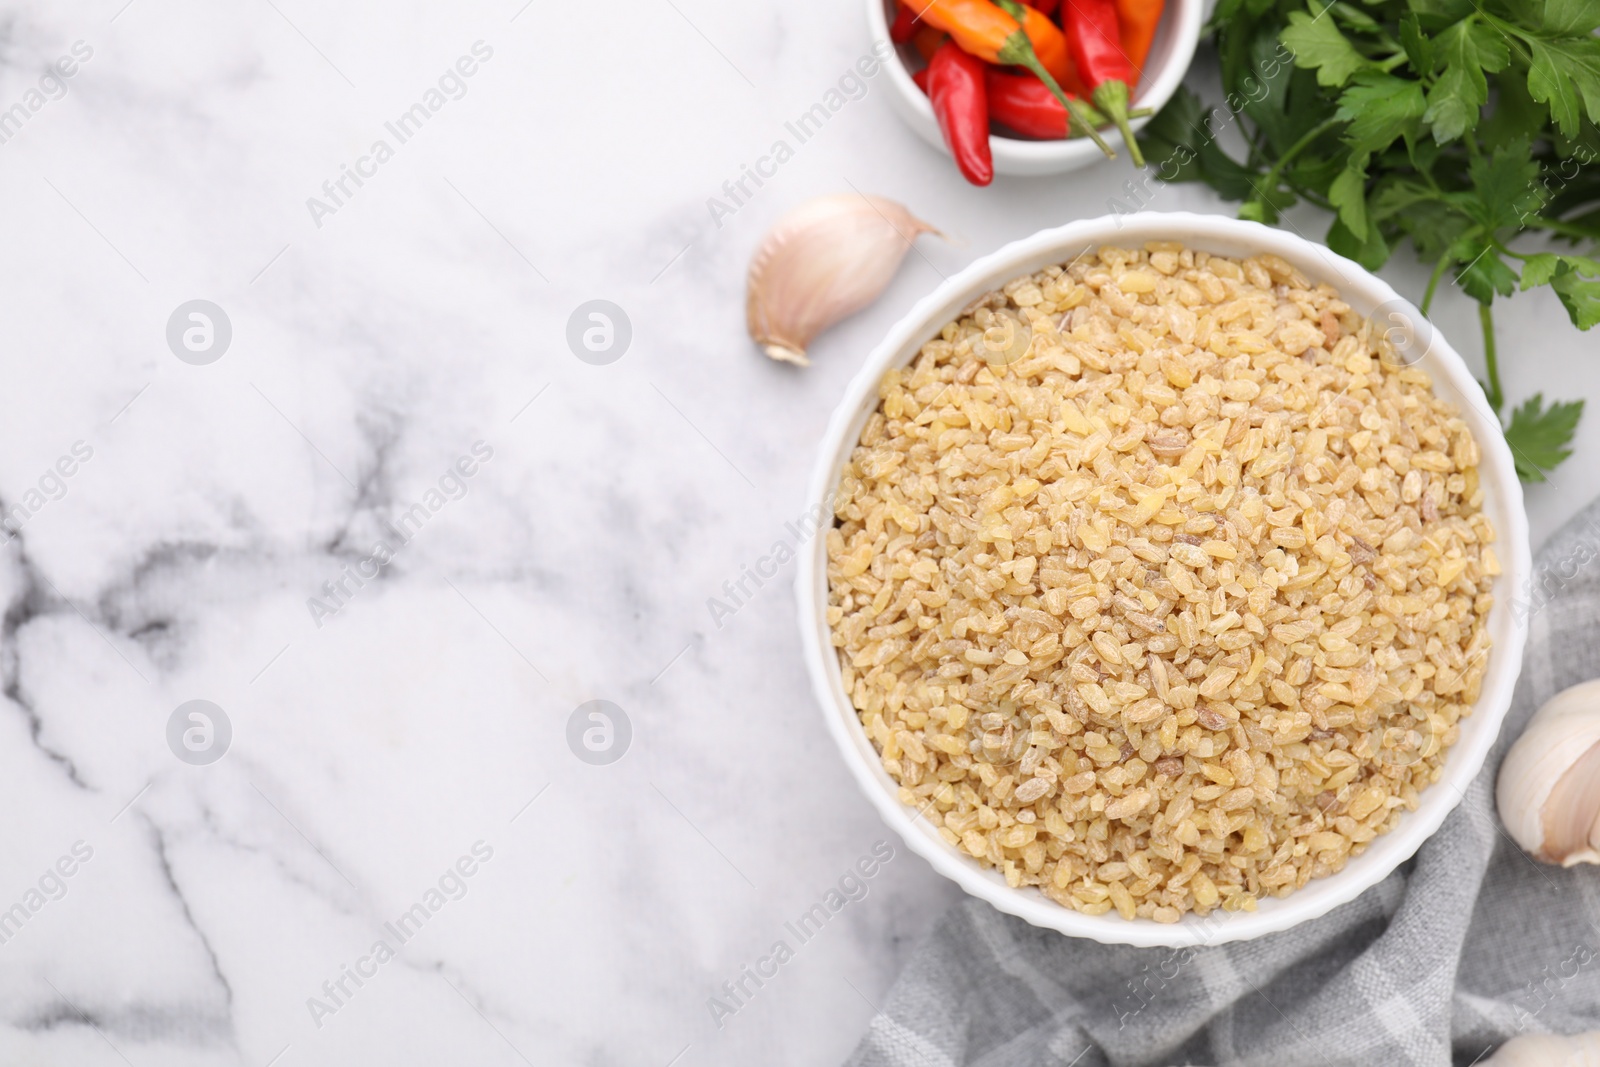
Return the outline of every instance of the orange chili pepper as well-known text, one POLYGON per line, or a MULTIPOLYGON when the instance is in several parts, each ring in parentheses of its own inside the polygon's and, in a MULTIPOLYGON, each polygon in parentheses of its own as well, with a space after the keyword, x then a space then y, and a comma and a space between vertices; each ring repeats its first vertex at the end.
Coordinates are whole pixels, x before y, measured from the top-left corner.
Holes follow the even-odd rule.
POLYGON ((1137 74, 1142 73, 1164 8, 1164 0, 1116 0, 1122 45, 1137 74))
POLYGON ((1014 0, 908 0, 922 21, 947 32, 962 50, 991 63, 1023 66, 1039 77, 1108 157, 1115 158, 1114 152, 1094 128, 1079 101, 1067 95, 1062 86, 1063 79, 1081 91, 1063 33, 1047 16, 1014 0))
MULTIPOLYGON (((962 49, 989 62, 1004 65, 1015 61, 1000 58, 1000 54, 1019 27, 1018 21, 990 0, 909 0, 919 19, 950 34, 962 49)), ((1025 14, 1022 27, 1039 61, 1055 80, 1068 92, 1083 92, 1084 88, 1076 74, 1063 32, 1043 12, 1023 6, 1025 14)))

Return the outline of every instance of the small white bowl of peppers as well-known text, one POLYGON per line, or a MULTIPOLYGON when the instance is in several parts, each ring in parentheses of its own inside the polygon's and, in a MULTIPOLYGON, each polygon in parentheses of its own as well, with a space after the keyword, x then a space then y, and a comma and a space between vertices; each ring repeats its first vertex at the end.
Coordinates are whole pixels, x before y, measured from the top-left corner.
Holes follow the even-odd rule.
POLYGON ((1177 89, 1193 57, 1201 31, 1204 0, 928 0, 866 0, 873 40, 891 42, 901 61, 887 65, 892 97, 900 114, 922 138, 951 154, 962 174, 975 185, 988 185, 995 175, 1041 175, 1076 170, 1108 156, 1122 155, 1142 165, 1134 135, 1177 89))

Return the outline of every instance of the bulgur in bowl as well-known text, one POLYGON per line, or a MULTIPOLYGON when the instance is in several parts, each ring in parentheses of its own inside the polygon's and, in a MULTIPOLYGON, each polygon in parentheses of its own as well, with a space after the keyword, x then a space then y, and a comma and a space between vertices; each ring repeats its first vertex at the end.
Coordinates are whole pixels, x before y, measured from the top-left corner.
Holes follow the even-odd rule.
POLYGON ((1322 247, 1261 225, 1212 216, 1148 213, 1069 224, 1025 239, 973 264, 919 304, 873 354, 834 415, 808 490, 831 505, 835 525, 800 557, 798 601, 809 670, 831 732, 868 797, 911 847, 969 892, 1037 925, 1106 942, 1179 946, 1247 939, 1321 915, 1384 879, 1439 826, 1479 770, 1511 700, 1525 629, 1511 601, 1531 570, 1520 488, 1499 426, 1462 359, 1385 282, 1322 247))

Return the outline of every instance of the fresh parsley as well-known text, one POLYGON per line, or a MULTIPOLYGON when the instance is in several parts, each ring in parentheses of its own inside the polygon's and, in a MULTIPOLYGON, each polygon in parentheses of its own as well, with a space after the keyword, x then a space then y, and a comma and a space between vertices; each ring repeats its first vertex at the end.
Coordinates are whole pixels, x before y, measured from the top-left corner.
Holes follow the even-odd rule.
POLYGON ((1574 432, 1584 405, 1582 400, 1552 404, 1547 408, 1543 406, 1542 394, 1536 393, 1513 411, 1511 420, 1505 431, 1511 446, 1519 478, 1528 482, 1545 482, 1545 472, 1559 464, 1571 454, 1566 446, 1574 432))
MULTIPOLYGON (((1434 270, 1418 306, 1426 313, 1442 281, 1451 279, 1480 306, 1488 403, 1499 414, 1505 406, 1491 310, 1495 299, 1548 285, 1580 331, 1600 324, 1600 260, 1577 253, 1600 249, 1600 19, 1597 0, 1220 0, 1209 26, 1218 55, 1227 108, 1207 108, 1196 95, 1182 88, 1140 136, 1147 158, 1166 181, 1201 181, 1240 203, 1240 217, 1274 224, 1286 208, 1303 200, 1331 212, 1328 246, 1374 270, 1407 241, 1434 270), (1241 160, 1218 145, 1218 126, 1236 121, 1247 147, 1241 160)), ((1546 402, 1537 394, 1513 410, 1505 429, 1522 479, 1536 482, 1568 456, 1583 402, 1546 402)))

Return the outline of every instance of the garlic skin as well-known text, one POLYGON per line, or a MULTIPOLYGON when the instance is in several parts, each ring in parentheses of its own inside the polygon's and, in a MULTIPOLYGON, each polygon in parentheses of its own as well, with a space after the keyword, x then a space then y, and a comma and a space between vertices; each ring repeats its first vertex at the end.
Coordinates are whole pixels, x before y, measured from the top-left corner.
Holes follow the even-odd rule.
POLYGON ((887 287, 918 234, 939 232, 896 202, 851 192, 812 199, 782 217, 764 237, 751 260, 747 286, 747 322, 749 334, 772 359, 808 366, 807 346, 820 331, 869 305, 887 287))
POLYGON ((1600 863, 1600 679, 1574 686, 1556 695, 1535 713, 1521 737, 1513 744, 1500 770, 1497 783, 1497 805, 1502 820, 1517 843, 1538 860, 1567 867, 1582 863, 1600 863))
POLYGON ((1600 1067, 1600 1032, 1587 1032, 1581 1034, 1566 1036, 1550 1034, 1523 1034, 1502 1045, 1494 1055, 1482 1062, 1481 1067, 1582 1067, 1600 1067))

